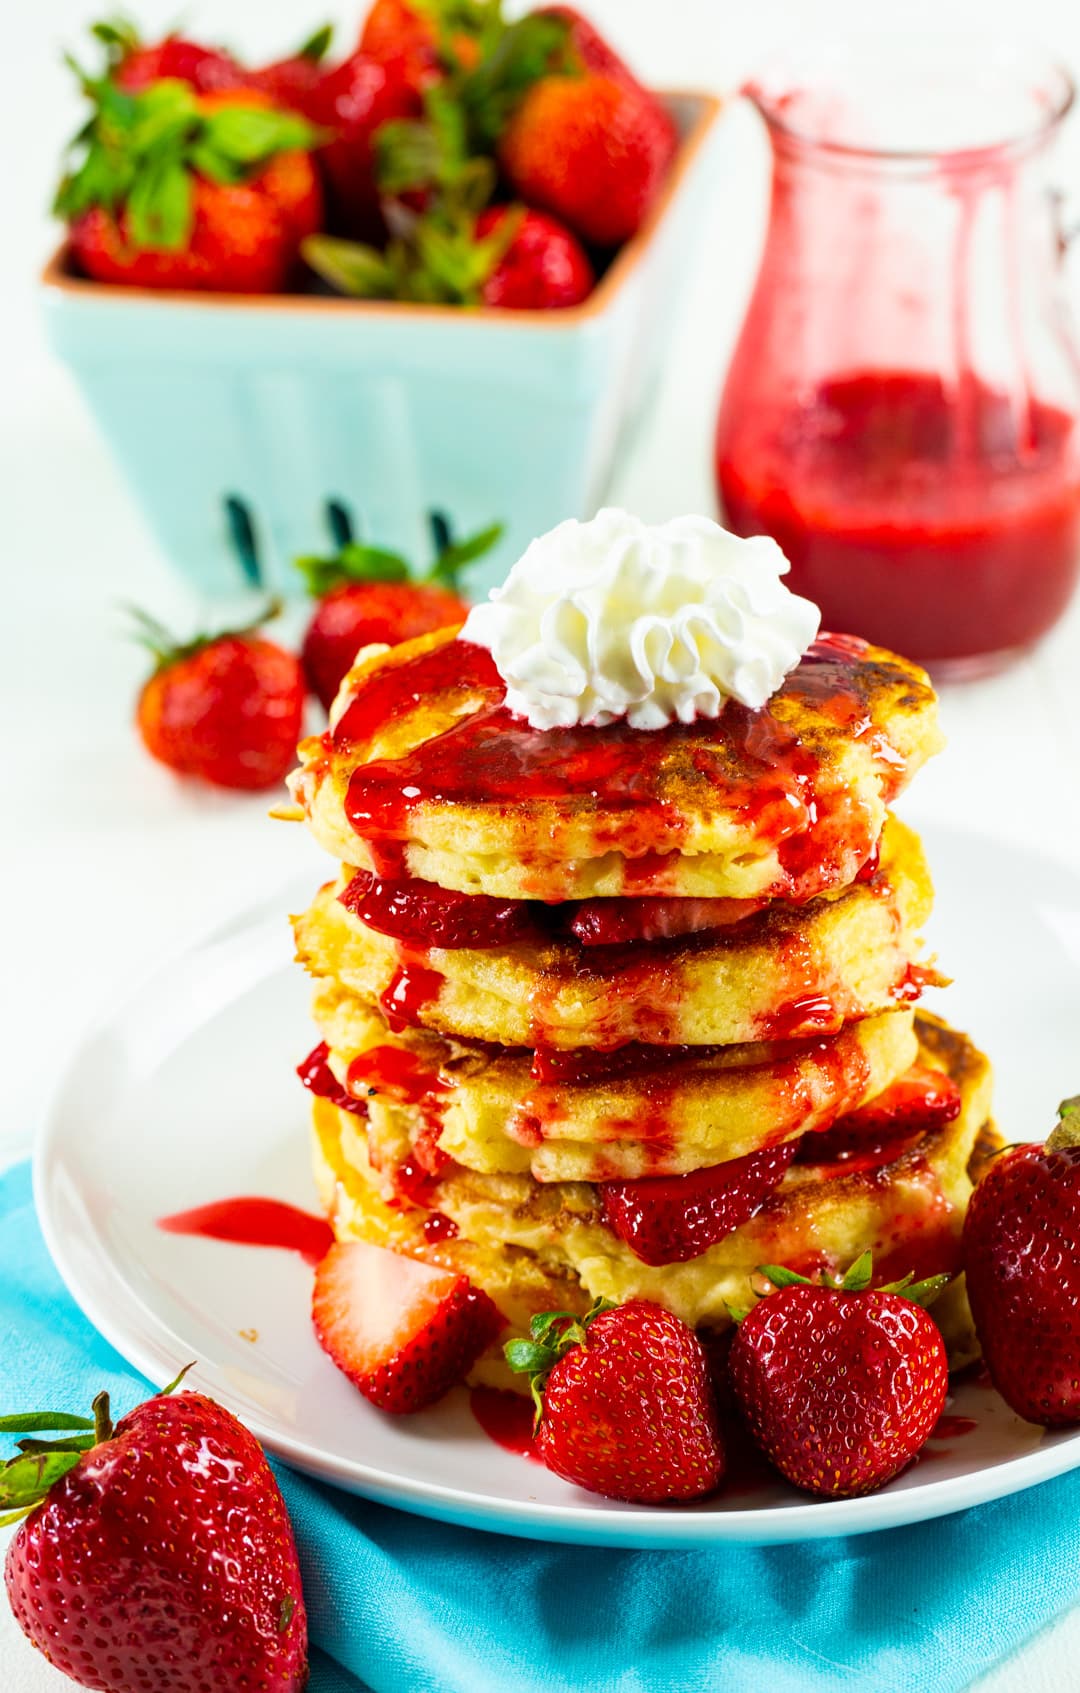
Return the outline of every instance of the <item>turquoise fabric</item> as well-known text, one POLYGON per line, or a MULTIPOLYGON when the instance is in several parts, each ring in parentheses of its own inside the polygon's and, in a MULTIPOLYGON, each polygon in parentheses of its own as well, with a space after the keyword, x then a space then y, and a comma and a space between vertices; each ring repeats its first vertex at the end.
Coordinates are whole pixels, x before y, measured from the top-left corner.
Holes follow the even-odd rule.
MULTIPOLYGON (((1080 1597, 1080 1476, 1061 1479, 1020 1495, 918 1528, 796 1547, 685 1552, 620 1552, 550 1546, 449 1527, 351 1498, 277 1467, 299 1544, 314 1651, 312 1693, 676 1693, 956 1693, 1080 1597)), ((34 1214, 26 1165, 0 1176, 0 1412, 46 1405, 77 1410, 104 1385, 121 1411, 143 1396, 146 1385, 91 1328, 64 1290, 45 1249, 34 1214)))

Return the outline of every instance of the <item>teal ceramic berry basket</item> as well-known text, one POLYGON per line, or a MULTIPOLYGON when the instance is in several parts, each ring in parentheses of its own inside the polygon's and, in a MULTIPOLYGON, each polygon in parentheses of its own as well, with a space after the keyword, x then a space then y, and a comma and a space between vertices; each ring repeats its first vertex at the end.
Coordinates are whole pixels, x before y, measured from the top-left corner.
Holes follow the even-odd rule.
POLYGON ((665 193, 640 233, 620 253, 582 306, 548 313, 431 307, 308 296, 230 296, 112 288, 73 276, 63 247, 45 270, 43 293, 51 344, 72 371, 168 558, 203 596, 224 598, 253 583, 290 596, 304 591, 291 561, 353 531, 423 562, 430 554, 430 525, 462 535, 500 519, 506 527, 500 546, 476 566, 468 586, 475 595, 497 581, 531 538, 569 515, 589 515, 603 494, 620 435, 638 412, 659 366, 679 284, 688 267, 705 196, 711 137, 721 103, 709 94, 665 95, 682 141, 665 193))

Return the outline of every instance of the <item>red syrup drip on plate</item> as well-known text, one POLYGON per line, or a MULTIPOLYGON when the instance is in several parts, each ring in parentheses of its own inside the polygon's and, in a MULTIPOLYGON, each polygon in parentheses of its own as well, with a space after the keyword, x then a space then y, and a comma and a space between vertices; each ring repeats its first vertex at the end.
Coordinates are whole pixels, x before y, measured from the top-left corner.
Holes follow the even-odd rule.
POLYGON ((476 1386, 470 1393, 470 1409, 475 1420, 484 1433, 496 1444, 508 1451, 536 1462, 542 1462, 536 1447, 533 1435, 535 1409, 531 1400, 509 1391, 476 1386))
MULTIPOLYGON (((521 805, 532 801, 585 802, 593 816, 593 836, 628 856, 679 847, 685 830, 687 790, 701 803, 730 806, 763 838, 784 847, 789 897, 800 898, 854 873, 873 850, 869 819, 841 793, 819 793, 820 765, 796 734, 772 713, 773 702, 788 695, 826 716, 854 738, 867 734, 872 721, 853 677, 866 649, 848 638, 823 637, 784 681, 768 707, 755 712, 730 699, 718 719, 642 733, 625 724, 538 731, 502 706, 503 686, 488 652, 460 639, 375 672, 363 683, 333 732, 336 747, 371 741, 431 695, 463 713, 451 726, 400 757, 361 764, 350 777, 344 809, 355 832, 369 842, 407 837, 411 810, 421 803, 521 805), (668 804, 663 793, 674 784, 680 802, 668 804)), ((883 767, 885 798, 892 798, 899 760, 879 735, 873 747, 883 767)))
POLYGON ((975 1419, 951 1414, 944 1414, 938 1420, 929 1438, 933 1440, 958 1438, 975 1432, 979 1425, 975 1419))
POLYGON ((159 1219, 157 1226, 165 1232, 263 1248, 274 1248, 295 1252, 311 1265, 317 1265, 333 1245, 334 1236, 329 1224, 323 1219, 286 1203, 268 1198, 247 1196, 228 1198, 159 1219))
POLYGON ((338 1108, 363 1116, 367 1115, 367 1106, 363 1100, 355 1098, 342 1087, 330 1068, 328 1060, 328 1044, 322 1041, 297 1068, 297 1074, 305 1087, 317 1097, 326 1099, 338 1108))

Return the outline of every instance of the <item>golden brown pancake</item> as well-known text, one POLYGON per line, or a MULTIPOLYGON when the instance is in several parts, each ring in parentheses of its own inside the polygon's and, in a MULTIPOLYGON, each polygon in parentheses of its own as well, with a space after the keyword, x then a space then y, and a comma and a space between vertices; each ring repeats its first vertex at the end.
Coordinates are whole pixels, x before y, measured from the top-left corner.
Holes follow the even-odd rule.
POLYGON ((929 914, 933 893, 918 837, 894 818, 883 833, 880 866, 873 878, 799 908, 776 904, 739 924, 667 942, 586 948, 574 941, 484 949, 411 949, 369 928, 336 898, 346 879, 322 889, 310 909, 294 921, 298 957, 314 976, 331 978, 388 1013, 390 1019, 463 1039, 523 1047, 612 1048, 628 1042, 662 1045, 733 1044, 835 1033, 845 1021, 883 1013, 911 1000, 918 991, 919 927, 929 914))
POLYGON ((916 1060, 912 1011, 896 1011, 846 1025, 838 1034, 812 1042, 704 1049, 698 1058, 692 1048, 666 1058, 655 1048, 615 1056, 622 1069, 590 1082, 566 1081, 561 1072, 535 1079, 531 1053, 470 1048, 419 1030, 393 1034, 379 1013, 330 981, 315 995, 314 1018, 330 1049, 331 1068, 344 1086, 353 1064, 353 1094, 366 1103, 374 1147, 386 1160, 402 1162, 417 1139, 431 1139, 452 1159, 481 1174, 530 1174, 540 1182, 591 1181, 675 1174, 723 1162, 827 1125, 881 1092, 916 1060))
POLYGON ((397 873, 501 898, 576 899, 623 894, 800 899, 849 883, 871 855, 883 825, 886 807, 941 744, 934 692, 920 667, 851 638, 823 638, 757 713, 729 700, 719 719, 645 732, 624 725, 539 732, 504 711, 502 683, 486 653, 446 631, 391 649, 367 648, 345 680, 332 717, 334 733, 304 741, 293 787, 321 844, 340 862, 385 871, 388 853, 397 873))
MULTIPOLYGON (((483 1176, 457 1168, 434 1184, 425 1207, 403 1203, 388 1175, 371 1164, 363 1121, 320 1099, 314 1107, 316 1173, 321 1196, 338 1238, 364 1238, 431 1262, 457 1267, 490 1294, 516 1329, 538 1308, 582 1310, 599 1295, 621 1302, 637 1296, 656 1300, 695 1326, 720 1329, 730 1322, 729 1307, 754 1303, 753 1275, 760 1264, 781 1262, 811 1273, 840 1270, 868 1247, 874 1252, 877 1280, 895 1279, 909 1271, 921 1276, 956 1268, 961 1230, 972 1184, 969 1172, 980 1136, 987 1137, 991 1084, 990 1064, 966 1038, 935 1019, 918 1016, 919 1062, 949 1074, 961 1090, 962 1108, 956 1120, 930 1133, 891 1163, 824 1179, 819 1166, 795 1163, 757 1215, 694 1260, 663 1266, 646 1266, 606 1227, 596 1188, 586 1183, 537 1184, 528 1176, 483 1176), (429 1221, 436 1212, 458 1228, 454 1238, 431 1230, 429 1221)), ((955 1293, 940 1311, 961 1350, 971 1347, 963 1292, 955 1293)), ((478 1379, 502 1379, 496 1349, 478 1379)))

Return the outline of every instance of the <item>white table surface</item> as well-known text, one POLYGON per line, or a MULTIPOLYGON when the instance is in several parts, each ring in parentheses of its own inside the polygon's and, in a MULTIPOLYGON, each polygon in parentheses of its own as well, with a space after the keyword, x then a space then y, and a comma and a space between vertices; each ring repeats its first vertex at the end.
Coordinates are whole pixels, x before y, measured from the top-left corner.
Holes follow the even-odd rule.
MULTIPOLYGON (((195 610, 155 550, 67 377, 48 357, 36 315, 32 277, 52 238, 45 214, 58 146, 75 125, 76 103, 57 57, 101 8, 72 0, 5 12, 7 74, 0 120, 7 168, 0 208, 0 364, 5 376, 0 421, 0 509, 6 574, 0 684, 9 765, 2 819, 6 963, 0 1057, 0 1162, 30 1144, 53 1076, 87 1021, 182 940, 261 896, 306 865, 318 877, 323 862, 302 831, 265 821, 265 802, 184 788, 144 756, 130 725, 133 696, 143 671, 139 652, 121 638, 120 603, 131 599, 183 624, 195 610)), ((1039 654, 1006 677, 946 695, 942 705, 951 747, 916 784, 919 815, 1040 848, 1080 870, 1080 602, 1039 654)), ((754 265, 766 164, 752 121, 738 112, 729 122, 713 208, 658 404, 619 470, 611 494, 650 518, 711 507, 707 447, 720 370, 754 265)), ((861 12, 856 0, 762 0, 738 10, 715 0, 589 0, 589 10, 659 82, 731 87, 762 51, 806 29, 843 30, 861 12)), ((189 15, 250 52, 279 51, 305 35, 321 7, 288 0, 206 0, 189 15)), ((1080 1613, 1073 1613, 979 1683, 979 1693, 1059 1693, 1077 1685, 1080 1613)), ((902 15, 912 29, 948 23, 979 33, 1013 20, 1020 8, 978 0, 875 6, 875 16, 902 15)), ((0 1682, 6 1693, 39 1693, 71 1686, 29 1652, 0 1603, 0 1682)), ((1025 0, 1024 21, 1080 67, 1080 16, 1067 0, 1025 0)), ((143 0, 137 11, 149 32, 175 17, 174 0, 143 0)))

